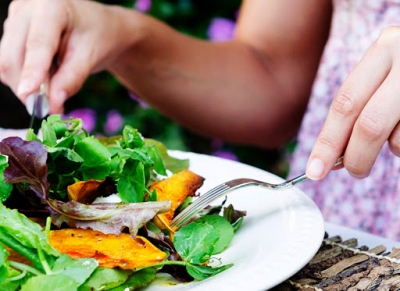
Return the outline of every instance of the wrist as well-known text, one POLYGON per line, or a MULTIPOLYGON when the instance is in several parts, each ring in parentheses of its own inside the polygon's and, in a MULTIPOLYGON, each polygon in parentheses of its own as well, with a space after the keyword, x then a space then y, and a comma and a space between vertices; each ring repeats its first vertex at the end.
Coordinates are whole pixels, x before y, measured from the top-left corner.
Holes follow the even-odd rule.
POLYGON ((116 30, 117 35, 114 40, 117 45, 116 52, 105 69, 113 73, 117 72, 121 66, 126 66, 126 64, 134 59, 138 58, 139 48, 149 37, 151 29, 151 19, 150 17, 132 9, 128 9, 117 6, 111 6, 110 8, 117 23, 116 30))

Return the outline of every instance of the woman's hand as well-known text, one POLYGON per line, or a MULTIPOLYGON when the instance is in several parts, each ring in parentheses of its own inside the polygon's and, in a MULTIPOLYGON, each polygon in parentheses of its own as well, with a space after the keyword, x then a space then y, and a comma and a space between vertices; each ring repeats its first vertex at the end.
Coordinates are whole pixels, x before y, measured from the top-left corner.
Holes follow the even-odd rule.
MULTIPOLYGON (((79 90, 89 74, 105 69, 114 56, 123 50, 128 40, 122 28, 122 24, 127 13, 125 9, 112 6, 105 6, 94 1, 78 0, 15 0, 10 3, 9 15, 4 25, 5 29, 0 45, 0 77, 2 82, 11 87, 14 93, 24 102, 28 95, 37 90, 48 75, 52 67, 55 68, 51 74, 49 93, 52 113, 62 113, 64 101, 79 90)), ((129 37, 131 41, 136 37, 129 37)), ((129 11, 130 15, 135 12, 129 11)))
POLYGON ((363 178, 368 176, 375 161, 384 143, 388 140, 391 151, 396 155, 400 157, 400 27, 389 27, 384 30, 378 39, 367 51, 361 60, 346 79, 334 99, 325 123, 310 156, 306 171, 309 178, 317 180, 324 178, 329 172, 339 157, 344 153, 344 165, 350 174, 357 178, 363 178))

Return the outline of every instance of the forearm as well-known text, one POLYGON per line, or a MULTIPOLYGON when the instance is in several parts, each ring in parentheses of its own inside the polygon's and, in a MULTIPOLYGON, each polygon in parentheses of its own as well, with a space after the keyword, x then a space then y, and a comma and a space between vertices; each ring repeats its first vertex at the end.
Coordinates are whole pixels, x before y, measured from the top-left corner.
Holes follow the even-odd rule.
POLYGON ((146 15, 123 7, 105 5, 92 1, 74 0, 54 1, 50 0, 32 1, 20 1, 12 2, 0 47, 0 80, 11 88, 22 101, 39 88, 51 71, 48 93, 51 113, 60 113, 67 98, 78 92, 85 80, 90 74, 108 69, 127 87, 160 111, 196 132, 228 141, 268 147, 279 146, 292 136, 299 126, 308 98, 328 32, 331 13, 331 1, 311 0, 284 0, 280 1, 246 0, 241 8, 234 42, 214 43, 189 37, 146 15), (54 59, 57 66, 55 70, 51 69, 54 59), (44 32, 42 28, 52 23, 44 32))
POLYGON ((39 88, 52 70, 48 93, 51 113, 60 113, 67 98, 78 92, 85 80, 90 74, 108 69, 127 87, 160 111, 196 132, 228 141, 268 147, 278 147, 294 134, 300 123, 329 29, 331 2, 318 0, 285 0, 280 1, 246 0, 241 8, 234 42, 214 43, 196 39, 179 33, 157 20, 133 10, 115 6, 104 5, 93 1, 74 0, 54 1, 50 0, 32 1, 13 1, 0 47, 0 70, 1 81, 10 86, 22 101, 39 88), (50 69, 56 58, 56 70, 50 69), (44 32, 42 28, 52 23, 44 32))
MULTIPOLYGON (((236 143, 244 143, 267 147, 274 147, 282 144, 296 131, 305 108, 313 77, 309 77, 307 81, 301 81, 296 91, 288 90, 287 82, 283 81, 285 61, 276 61, 271 59, 244 42, 236 41, 221 43, 212 43, 192 38, 176 32, 165 25, 143 15, 144 19, 137 21, 146 24, 146 32, 139 41, 135 43, 115 60, 110 70, 120 79, 123 84, 157 109, 196 132, 236 143)), ((133 27, 131 31, 138 31, 138 27, 133 27)))

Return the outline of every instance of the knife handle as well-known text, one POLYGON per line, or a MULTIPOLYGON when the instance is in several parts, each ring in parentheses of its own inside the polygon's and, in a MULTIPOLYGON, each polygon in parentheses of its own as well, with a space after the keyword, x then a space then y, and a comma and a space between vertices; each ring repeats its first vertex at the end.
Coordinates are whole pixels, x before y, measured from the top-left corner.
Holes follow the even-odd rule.
POLYGON ((26 108, 29 114, 37 118, 42 119, 48 115, 49 113, 49 107, 50 109, 49 101, 47 96, 48 86, 48 80, 46 80, 46 81, 42 83, 38 91, 29 95, 26 100, 26 108))

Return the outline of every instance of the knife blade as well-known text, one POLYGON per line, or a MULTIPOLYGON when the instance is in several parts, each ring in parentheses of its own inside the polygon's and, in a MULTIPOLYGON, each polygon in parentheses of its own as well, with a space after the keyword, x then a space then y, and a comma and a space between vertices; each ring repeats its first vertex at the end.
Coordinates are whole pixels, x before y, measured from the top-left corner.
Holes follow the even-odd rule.
POLYGON ((26 100, 26 108, 28 112, 31 116, 29 126, 29 128, 32 128, 37 135, 40 126, 35 126, 35 119, 38 119, 40 121, 48 115, 49 111, 49 103, 46 91, 47 91, 47 82, 43 82, 38 91, 34 93, 29 95, 26 100))

